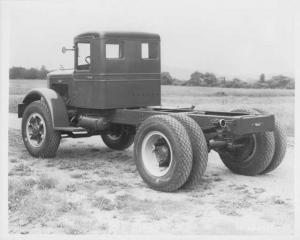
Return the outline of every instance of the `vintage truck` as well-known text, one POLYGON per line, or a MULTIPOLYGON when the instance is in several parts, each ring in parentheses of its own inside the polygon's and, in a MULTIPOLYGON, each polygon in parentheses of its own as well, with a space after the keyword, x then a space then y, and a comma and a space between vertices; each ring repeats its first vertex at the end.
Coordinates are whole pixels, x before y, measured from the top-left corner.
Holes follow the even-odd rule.
POLYGON ((134 143, 133 153, 138 172, 142 178, 151 188, 161 191, 174 191, 183 186, 190 186, 199 183, 207 167, 208 153, 212 150, 216 151, 226 166, 234 173, 246 175, 255 175, 267 173, 277 168, 284 158, 286 147, 286 137, 284 131, 273 115, 258 109, 236 109, 230 112, 205 111, 197 110, 193 108, 169 108, 161 106, 161 73, 160 38, 158 34, 132 32, 86 32, 74 37, 74 47, 70 49, 62 48, 63 52, 70 50, 74 51, 74 70, 53 72, 48 75, 48 88, 40 88, 34 89, 27 93, 22 103, 18 105, 18 117, 22 119, 22 135, 24 143, 29 153, 35 157, 50 158, 55 156, 61 139, 69 137, 74 138, 98 135, 102 137, 104 143, 111 149, 120 150, 126 149, 134 143))

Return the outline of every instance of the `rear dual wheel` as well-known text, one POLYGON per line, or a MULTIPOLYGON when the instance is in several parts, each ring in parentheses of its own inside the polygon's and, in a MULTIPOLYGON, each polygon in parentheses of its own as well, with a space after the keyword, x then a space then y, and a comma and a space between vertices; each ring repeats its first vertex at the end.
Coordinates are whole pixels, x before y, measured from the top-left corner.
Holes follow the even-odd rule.
MULTIPOLYGON (((234 148, 226 148, 219 151, 220 158, 223 162, 229 169, 235 173, 245 175, 250 175, 250 176, 267 173, 275 169, 279 166, 283 159, 286 151, 286 136, 280 124, 275 120, 275 127, 273 132, 265 132, 242 136, 240 138, 234 139, 232 143, 236 146, 241 146, 234 148)), ((267 114, 264 111, 255 109, 238 109, 231 112, 240 112, 254 114, 260 113, 267 114)))
POLYGON ((169 192, 176 190, 184 185, 191 185, 199 181, 206 168, 207 162, 207 148, 205 138, 199 126, 193 120, 186 116, 180 115, 171 116, 167 115, 158 115, 150 117, 143 122, 139 128, 135 137, 134 153, 134 157, 138 171, 145 182, 152 188, 156 190, 169 192), (194 132, 199 130, 199 134, 194 132), (201 149, 195 149, 199 147, 201 149))
POLYGON ((171 192, 176 190, 182 186, 187 180, 190 174, 192 167, 192 153, 191 142, 187 132, 181 123, 173 117, 165 115, 155 115, 157 116, 152 116, 143 121, 136 134, 134 148, 134 158, 139 173, 143 180, 152 188, 159 191, 171 192))

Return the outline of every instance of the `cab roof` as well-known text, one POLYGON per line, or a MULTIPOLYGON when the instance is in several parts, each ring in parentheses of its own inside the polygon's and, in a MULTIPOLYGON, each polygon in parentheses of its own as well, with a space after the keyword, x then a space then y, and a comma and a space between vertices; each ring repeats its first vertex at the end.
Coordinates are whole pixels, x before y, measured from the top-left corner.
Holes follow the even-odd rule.
POLYGON ((75 36, 75 39, 88 37, 97 38, 112 38, 131 39, 153 39, 160 40, 160 36, 158 34, 141 32, 126 32, 116 31, 112 32, 105 31, 99 32, 93 31, 89 31, 91 32, 85 32, 75 36))

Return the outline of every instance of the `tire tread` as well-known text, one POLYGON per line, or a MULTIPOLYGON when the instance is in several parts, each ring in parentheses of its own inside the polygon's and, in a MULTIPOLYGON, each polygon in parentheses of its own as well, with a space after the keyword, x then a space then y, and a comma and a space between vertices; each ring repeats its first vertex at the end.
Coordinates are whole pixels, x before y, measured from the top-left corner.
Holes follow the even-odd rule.
POLYGON ((178 113, 180 114, 172 114, 172 116, 176 118, 179 122, 180 121, 187 131, 188 134, 192 145, 193 159, 193 164, 192 169, 190 175, 187 180, 183 187, 191 187, 196 185, 200 183, 203 176, 207 167, 208 157, 208 151, 206 139, 201 128, 200 127, 194 120, 183 113, 178 113))
MULTIPOLYGON (((286 152, 287 144, 287 139, 286 132, 282 125, 281 126, 280 122, 275 119, 274 138, 275 136, 275 150, 274 155, 271 162, 267 167, 261 174, 265 174, 270 172, 276 169, 282 162, 284 158, 286 152)), ((255 108, 256 111, 263 114, 268 114, 268 112, 260 109, 255 108)))

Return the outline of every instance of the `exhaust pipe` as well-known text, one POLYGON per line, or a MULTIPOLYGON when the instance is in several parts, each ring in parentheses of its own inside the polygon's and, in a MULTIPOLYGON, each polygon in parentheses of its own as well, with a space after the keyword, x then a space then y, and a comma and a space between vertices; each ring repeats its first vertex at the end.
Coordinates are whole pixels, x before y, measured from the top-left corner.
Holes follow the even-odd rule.
POLYGON ((227 146, 228 144, 228 142, 227 141, 217 140, 210 140, 209 143, 209 147, 213 149, 222 148, 227 146))
POLYGON ((95 131, 101 131, 105 130, 109 127, 109 123, 107 119, 103 117, 98 117, 84 116, 82 115, 78 117, 78 120, 77 125, 84 128, 95 131))

